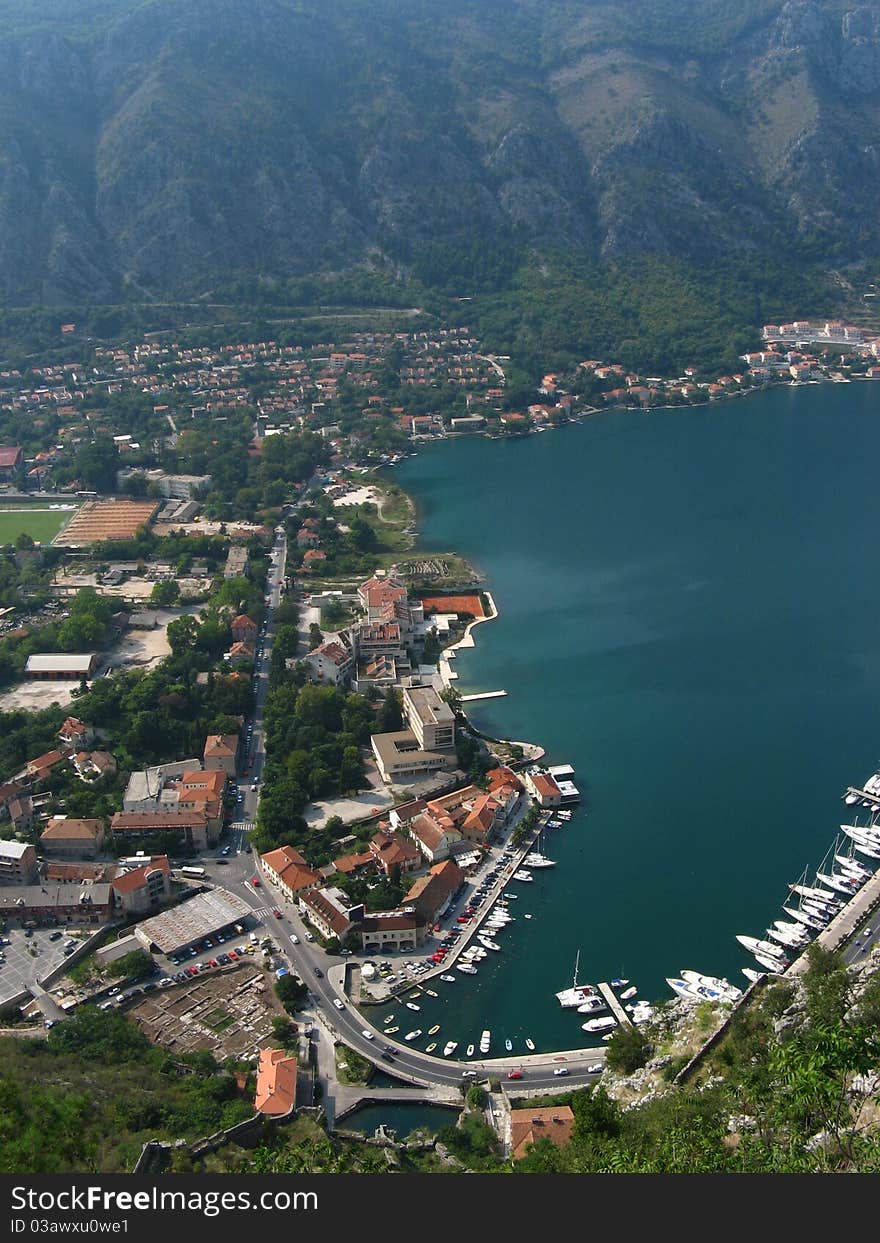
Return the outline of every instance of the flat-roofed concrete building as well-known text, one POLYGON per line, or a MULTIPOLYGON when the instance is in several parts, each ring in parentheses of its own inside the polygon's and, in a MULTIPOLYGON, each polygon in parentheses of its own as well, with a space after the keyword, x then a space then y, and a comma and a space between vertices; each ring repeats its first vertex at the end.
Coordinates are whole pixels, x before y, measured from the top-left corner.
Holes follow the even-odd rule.
POLYGON ((32 844, 6 840, 1 840, 0 845, 0 886, 11 885, 33 885, 38 879, 38 868, 35 849, 32 844))
POLYGON ((35 654, 28 657, 25 669, 25 676, 32 680, 78 680, 91 678, 97 665, 99 658, 97 653, 74 654, 70 653, 49 653, 47 654, 35 654))
POLYGON ((406 688, 403 693, 403 710, 408 725, 415 735, 421 750, 443 751, 455 749, 455 717, 449 705, 443 701, 432 687, 406 688))
POLYGON ((455 768, 456 758, 454 753, 422 749, 414 733, 408 730, 371 736, 371 745, 381 776, 386 783, 391 784, 396 780, 424 776, 442 769, 451 770, 455 768))

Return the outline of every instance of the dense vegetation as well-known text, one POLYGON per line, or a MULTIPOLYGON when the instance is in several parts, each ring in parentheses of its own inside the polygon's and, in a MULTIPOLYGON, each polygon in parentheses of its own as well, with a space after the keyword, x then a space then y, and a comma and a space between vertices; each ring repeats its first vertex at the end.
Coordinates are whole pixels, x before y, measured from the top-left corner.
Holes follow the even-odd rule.
POLYGON ((86 1006, 50 1032, 48 1040, 3 1040, 0 1079, 0 1170, 4 1173, 50 1173, 80 1171, 130 1172, 144 1142, 152 1138, 198 1138, 251 1115, 252 1100, 238 1096, 233 1075, 218 1068, 209 1054, 173 1055, 152 1045, 123 1015, 86 1006))

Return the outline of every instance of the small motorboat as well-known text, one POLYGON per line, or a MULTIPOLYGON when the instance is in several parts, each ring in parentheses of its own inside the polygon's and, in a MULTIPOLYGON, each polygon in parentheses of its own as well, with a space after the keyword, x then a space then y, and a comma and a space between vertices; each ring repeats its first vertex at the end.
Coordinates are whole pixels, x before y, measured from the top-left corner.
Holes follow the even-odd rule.
POLYGON ((389 1023, 393 1022, 394 1018, 394 1014, 391 1014, 393 1015, 386 1016, 384 1020, 382 1021, 385 1023, 389 1023))
POLYGON ((632 985, 620 994, 621 999, 626 1001, 637 994, 637 986, 632 985))
POLYGON ((404 1038, 407 1042, 411 1042, 417 1038, 422 1035, 422 1029, 414 1029, 414 1030, 406 1034, 404 1038))
POLYGON ((429 1035, 435 1035, 440 1029, 440 1024, 436 1024, 430 1028, 428 1032, 429 1035))
POLYGON ((458 1042, 454 1041, 449 1041, 444 1048, 443 1055, 446 1057, 450 1056, 454 1053, 458 1046, 458 1042))
POLYGON ((513 1047, 512 1042, 509 1038, 505 1040, 505 1048, 508 1052, 512 1050, 513 1047))
POLYGON ((527 1047, 530 1051, 535 1051, 536 1046, 535 1045, 531 1038, 526 1038, 525 1043, 527 1047))
POLYGON ((437 1043, 433 1041, 426 1046, 425 1052, 430 1053, 434 1051, 437 1047, 437 1043))
POLYGON ((406 1006, 413 1011, 420 1011, 420 1007, 418 1004, 411 1002, 407 1002, 406 1006))
POLYGON ((400 1030, 398 1025, 387 1027, 383 1029, 385 1034, 391 1034, 395 1033, 400 1030))
POLYGON ((472 1043, 467 1046, 466 1055, 467 1057, 471 1057, 474 1055, 475 1047, 472 1043))
POLYGON ((427 995, 437 998, 439 993, 431 989, 425 989, 427 995))
POLYGON ((446 982, 455 982, 456 978, 452 975, 447 973, 442 975, 438 978, 446 982))

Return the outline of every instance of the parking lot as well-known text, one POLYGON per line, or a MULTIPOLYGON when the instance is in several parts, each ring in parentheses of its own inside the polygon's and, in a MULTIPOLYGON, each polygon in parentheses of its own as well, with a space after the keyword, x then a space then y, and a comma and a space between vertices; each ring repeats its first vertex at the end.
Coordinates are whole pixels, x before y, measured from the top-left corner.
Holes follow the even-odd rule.
POLYGON ((0 967, 0 1005, 25 990, 35 979, 43 977, 65 960, 64 941, 71 935, 67 929, 53 930, 63 934, 53 941, 49 938, 54 934, 51 928, 35 929, 30 937, 26 936, 25 930, 14 928, 1 935, 10 943, 0 946, 5 959, 0 967))

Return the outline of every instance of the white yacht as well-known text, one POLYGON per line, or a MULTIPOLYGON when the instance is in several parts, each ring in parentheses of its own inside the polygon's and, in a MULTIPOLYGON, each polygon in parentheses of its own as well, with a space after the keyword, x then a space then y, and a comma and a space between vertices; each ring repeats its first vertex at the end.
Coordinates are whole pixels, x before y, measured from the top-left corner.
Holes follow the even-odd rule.
POLYGON ((497 952, 501 951, 501 947, 497 942, 490 940, 486 935, 480 935, 478 938, 480 944, 489 950, 497 952))
POLYGON ((765 973, 756 970, 752 968, 742 968, 742 972, 751 983, 756 983, 761 979, 762 979, 765 973))
POLYGON ((620 996, 622 1000, 628 1000, 637 994, 637 987, 634 985, 630 985, 626 990, 621 992, 620 996))
POLYGON ((410 1002, 406 1002, 406 1007, 414 1011, 420 1011, 420 1005, 410 1002))
POLYGON ((520 869, 513 874, 513 879, 523 882, 533 882, 533 877, 529 872, 523 869, 520 869))
POLYGON ((577 1008, 591 997, 598 996, 596 988, 591 985, 580 985, 577 979, 579 963, 579 952, 578 950, 575 966, 572 986, 556 993, 556 998, 562 1008, 577 1008))
POLYGON ((440 974, 440 979, 446 982, 455 982, 456 977, 448 973, 440 974))
POLYGON ((525 857, 523 863, 530 868, 535 869, 550 868, 556 866, 556 861, 553 860, 538 852, 532 852, 525 857))
POLYGON ((774 920, 774 927, 784 932, 789 932, 798 935, 806 943, 809 939, 810 934, 807 927, 801 922, 793 922, 781 920, 774 920))
POLYGON ((797 908, 784 905, 782 909, 801 925, 817 931, 822 929, 827 921, 816 916, 810 912, 806 912, 801 908, 797 908))
POLYGON ((473 1044, 468 1044, 466 1051, 466 1056, 471 1057, 474 1055, 475 1047, 473 1044))
POLYGON ((481 1034, 479 1045, 480 1052, 484 1054, 489 1052, 491 1034, 490 1030, 484 1030, 481 1034))
POLYGON ((766 968, 766 971, 771 974, 781 974, 787 965, 787 960, 783 959, 776 960, 757 952, 753 955, 759 963, 766 968))
POLYGON ((784 946, 793 949, 799 949, 805 945, 805 938, 799 937, 774 927, 766 929, 767 935, 771 940, 775 941, 784 946))
POLYGON ((586 999, 577 1007, 577 1013, 590 1013, 606 1009, 607 1005, 602 996, 598 994, 594 996, 586 999))
POLYGON ((682 969, 680 975, 684 980, 693 985, 706 987, 719 993, 727 1000, 735 1001, 742 995, 742 991, 731 984, 727 979, 705 975, 686 969, 682 969))
POLYGON ((460 962, 455 964, 457 970, 465 974, 474 975, 478 974, 477 968, 465 962, 460 962))
POLYGON ((789 889, 810 901, 814 901, 827 906, 835 905, 840 906, 839 902, 835 899, 833 894, 829 893, 826 889, 798 884, 790 884, 789 889))
POLYGON ((830 873, 817 872, 817 878, 832 889, 849 896, 853 896, 861 886, 862 883, 853 878, 847 878, 834 873, 830 873))
POLYGON ((667 977, 666 982, 677 996, 689 1003, 696 1004, 703 999, 698 996, 688 982, 680 978, 674 977, 667 977))
POLYGON ((444 1046, 443 1055, 447 1057, 452 1055, 458 1047, 458 1042, 454 1041, 450 1041, 444 1046))
POLYGON ((851 855, 835 854, 834 859, 844 871, 864 881, 870 879, 873 874, 871 870, 860 863, 851 855))
POLYGON ((582 1030, 591 1034, 596 1034, 610 1031, 617 1026, 617 1020, 610 1015, 600 1018, 589 1020, 582 1025, 582 1030))
POLYGON ((422 1034, 422 1029, 416 1029, 406 1034, 404 1038, 406 1042, 411 1042, 417 1038, 422 1034))
POLYGON ((736 940, 748 950, 756 955, 761 954, 771 958, 780 960, 787 966, 787 961, 782 950, 771 942, 744 935, 737 935, 736 940))

